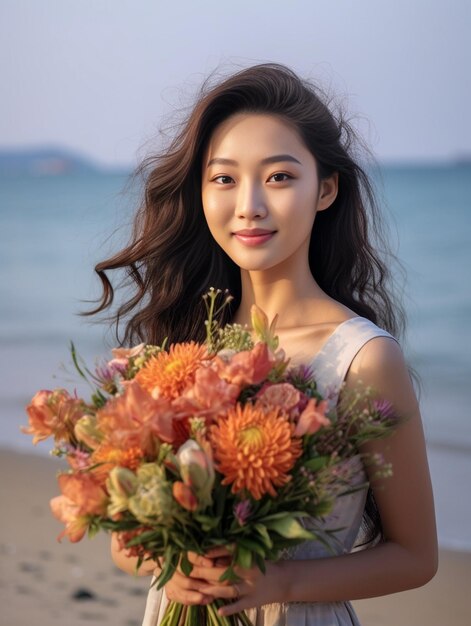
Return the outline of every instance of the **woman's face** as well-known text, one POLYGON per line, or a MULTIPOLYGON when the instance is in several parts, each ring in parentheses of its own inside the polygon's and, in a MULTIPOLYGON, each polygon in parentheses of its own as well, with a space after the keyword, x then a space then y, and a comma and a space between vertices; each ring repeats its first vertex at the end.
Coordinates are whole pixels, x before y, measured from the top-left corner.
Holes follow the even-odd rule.
POLYGON ((337 177, 319 182, 314 158, 293 128, 279 117, 263 114, 240 113, 232 116, 220 124, 213 133, 203 159, 202 186, 202 204, 209 228, 215 240, 238 266, 248 271, 264 271, 294 259, 307 262, 310 237, 316 212, 328 207, 336 197, 337 177))

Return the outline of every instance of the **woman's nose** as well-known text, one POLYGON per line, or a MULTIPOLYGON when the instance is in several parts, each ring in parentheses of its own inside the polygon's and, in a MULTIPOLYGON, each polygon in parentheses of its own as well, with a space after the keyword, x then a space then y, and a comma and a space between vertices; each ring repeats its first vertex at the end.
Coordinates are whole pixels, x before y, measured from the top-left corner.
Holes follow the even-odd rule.
POLYGON ((249 184, 241 186, 237 199, 236 214, 237 217, 248 219, 262 218, 267 215, 267 208, 263 192, 257 185, 249 184))

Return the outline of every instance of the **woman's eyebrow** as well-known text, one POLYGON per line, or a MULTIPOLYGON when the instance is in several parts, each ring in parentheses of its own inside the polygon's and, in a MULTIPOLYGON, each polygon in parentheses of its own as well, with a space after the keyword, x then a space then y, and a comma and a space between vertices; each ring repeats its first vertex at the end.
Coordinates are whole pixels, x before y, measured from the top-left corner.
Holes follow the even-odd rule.
MULTIPOLYGON (((275 155, 262 159, 260 163, 264 165, 267 164, 282 162, 293 162, 302 165, 297 159, 290 155, 286 154, 279 155, 275 155)), ((208 162, 207 167, 209 167, 214 164, 238 166, 240 164, 236 161, 231 159, 215 157, 208 162)))

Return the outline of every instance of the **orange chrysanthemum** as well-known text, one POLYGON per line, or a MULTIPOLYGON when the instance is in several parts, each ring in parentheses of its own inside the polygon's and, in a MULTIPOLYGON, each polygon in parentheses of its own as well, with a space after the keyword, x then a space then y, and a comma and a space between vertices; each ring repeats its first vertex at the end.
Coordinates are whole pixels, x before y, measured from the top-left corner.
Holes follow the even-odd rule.
POLYGON ((194 342, 172 344, 168 353, 163 351, 152 357, 138 373, 135 378, 143 388, 157 396, 172 399, 179 397, 183 391, 194 383, 196 370, 208 356, 205 347, 194 342))
POLYGON ((273 498, 277 495, 275 489, 285 484, 291 479, 288 473, 302 452, 301 439, 293 437, 293 426, 279 409, 268 409, 247 403, 243 407, 239 405, 229 411, 226 416, 211 428, 211 437, 217 469, 225 476, 221 484, 232 484, 232 492, 236 493, 246 489, 257 501, 268 492, 273 498))

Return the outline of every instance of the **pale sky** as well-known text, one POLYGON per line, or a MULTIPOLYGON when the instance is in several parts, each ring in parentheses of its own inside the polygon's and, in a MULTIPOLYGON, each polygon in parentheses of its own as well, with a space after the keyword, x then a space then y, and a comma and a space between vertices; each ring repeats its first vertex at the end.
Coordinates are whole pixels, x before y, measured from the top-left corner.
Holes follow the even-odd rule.
POLYGON ((172 110, 191 103, 191 96, 208 73, 219 67, 226 72, 262 62, 280 62, 337 93, 344 100, 379 159, 391 160, 438 160, 471 155, 470 103, 471 99, 471 2, 467 0, 238 0, 230 1, 203 0, 0 0, 0 63, 2 94, 0 101, 0 147, 35 146, 39 144, 58 145, 78 151, 106 165, 131 165, 154 144, 157 131, 172 110))

